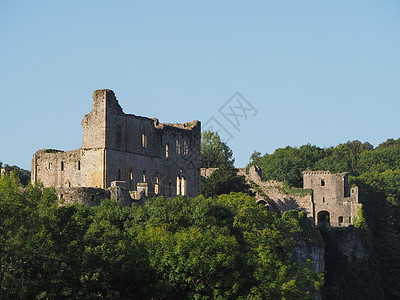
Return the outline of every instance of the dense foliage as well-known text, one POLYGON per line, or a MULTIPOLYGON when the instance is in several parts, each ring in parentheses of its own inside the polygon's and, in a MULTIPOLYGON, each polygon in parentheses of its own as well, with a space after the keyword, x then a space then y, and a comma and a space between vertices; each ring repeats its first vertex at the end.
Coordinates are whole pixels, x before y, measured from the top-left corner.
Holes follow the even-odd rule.
POLYGON ((8 174, 12 172, 18 177, 22 185, 27 185, 30 181, 31 176, 31 172, 27 170, 22 169, 15 165, 11 166, 7 164, 3 164, 0 160, 0 169, 3 168, 4 168, 5 171, 7 175, 8 174))
POLYGON ((233 167, 227 166, 229 167, 223 166, 213 172, 210 177, 201 182, 201 194, 206 198, 220 195, 224 194, 228 194, 231 192, 242 192, 253 196, 253 194, 250 190, 250 185, 247 184, 244 175, 237 175, 238 170, 233 167))
POLYGON ((58 207, 54 191, 38 185, 21 189, 17 178, 13 175, 0 178, 0 279, 1 285, 0 294, 2 299, 279 299, 310 299, 321 289, 322 275, 310 271, 310 262, 296 263, 292 260, 292 251, 299 239, 311 244, 310 232, 319 234, 307 223, 305 213, 286 214, 281 218, 257 205, 252 197, 241 193, 235 193, 207 199, 203 197, 191 198, 182 197, 149 199, 145 206, 120 207, 114 200, 104 200, 100 206, 94 207, 77 205, 58 207))
POLYGON ((201 141, 201 168, 210 168, 229 167, 229 166, 233 167, 234 161, 233 154, 232 150, 228 147, 226 143, 221 141, 219 134, 216 132, 206 131, 202 132, 201 141))
POLYGON ((336 299, 396 299, 400 299, 400 140, 389 139, 374 149, 371 144, 354 141, 341 144, 335 147, 325 148, 308 145, 278 149, 272 154, 266 154, 262 156, 260 152, 254 152, 250 159, 252 164, 261 166, 265 180, 274 179, 284 181, 292 186, 302 187, 302 170, 325 170, 333 172, 348 172, 350 176, 350 182, 359 186, 360 194, 359 198, 363 205, 362 214, 366 221, 358 228, 364 238, 364 246, 369 249, 368 258, 360 262, 343 263, 343 259, 328 259, 334 257, 339 257, 335 244, 335 235, 328 232, 324 233, 328 254, 326 264, 327 274, 325 288, 325 299, 336 299))

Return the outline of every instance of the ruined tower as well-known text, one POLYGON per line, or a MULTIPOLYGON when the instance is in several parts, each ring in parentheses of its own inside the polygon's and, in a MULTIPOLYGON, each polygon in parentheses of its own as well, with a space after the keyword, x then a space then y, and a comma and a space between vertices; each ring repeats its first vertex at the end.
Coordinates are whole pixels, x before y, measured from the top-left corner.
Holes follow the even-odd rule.
POLYGON ((307 171, 303 173, 303 185, 304 189, 312 189, 313 212, 313 216, 317 225, 324 223, 328 223, 333 226, 347 226, 353 224, 354 220, 361 205, 358 201, 358 186, 349 187, 348 182, 348 173, 341 173, 337 174, 326 171, 307 171))
POLYGON ((52 186, 59 189, 92 188, 106 189, 112 186, 112 182, 126 182, 123 184, 113 184, 117 186, 123 186, 130 191, 144 190, 147 195, 158 195, 171 196, 178 195, 197 196, 200 192, 200 153, 201 125, 199 121, 194 121, 182 124, 173 124, 159 123, 158 119, 138 116, 124 113, 113 91, 104 89, 94 91, 92 111, 84 116, 82 121, 83 133, 82 148, 71 151, 64 151, 49 149, 40 150, 35 153, 32 162, 32 182, 41 181, 46 186, 52 186))

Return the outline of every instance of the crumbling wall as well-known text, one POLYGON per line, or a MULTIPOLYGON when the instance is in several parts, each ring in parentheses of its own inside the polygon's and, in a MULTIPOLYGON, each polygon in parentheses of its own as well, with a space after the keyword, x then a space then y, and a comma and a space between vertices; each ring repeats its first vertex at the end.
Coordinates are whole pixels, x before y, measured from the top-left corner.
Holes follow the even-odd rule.
POLYGON ((39 180, 47 187, 87 187, 104 188, 104 150, 100 149, 96 149, 84 150, 80 149, 71 151, 61 151, 46 149, 48 150, 40 150, 35 153, 32 162, 32 183, 33 183, 39 180))
POLYGON ((84 116, 82 121, 83 133, 82 148, 74 151, 42 150, 35 153, 32 162, 32 182, 41 181, 47 186, 67 188, 80 187, 100 187, 104 189, 110 187, 113 181, 127 181, 127 190, 135 191, 139 183, 144 183, 148 184, 148 192, 149 196, 156 195, 174 196, 178 194, 188 196, 197 196, 200 192, 200 158, 201 124, 198 120, 182 124, 173 124, 159 123, 158 119, 142 117, 124 113, 115 96, 114 92, 110 90, 98 90, 93 93, 93 102, 92 111, 84 116))

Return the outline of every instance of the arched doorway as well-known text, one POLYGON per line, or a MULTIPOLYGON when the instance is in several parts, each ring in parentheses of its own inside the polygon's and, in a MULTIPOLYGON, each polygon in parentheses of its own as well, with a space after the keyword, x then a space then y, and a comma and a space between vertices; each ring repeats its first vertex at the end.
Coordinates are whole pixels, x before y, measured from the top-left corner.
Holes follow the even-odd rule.
POLYGON ((317 226, 324 225, 330 225, 330 213, 328 211, 322 210, 323 211, 319 211, 317 215, 317 226))

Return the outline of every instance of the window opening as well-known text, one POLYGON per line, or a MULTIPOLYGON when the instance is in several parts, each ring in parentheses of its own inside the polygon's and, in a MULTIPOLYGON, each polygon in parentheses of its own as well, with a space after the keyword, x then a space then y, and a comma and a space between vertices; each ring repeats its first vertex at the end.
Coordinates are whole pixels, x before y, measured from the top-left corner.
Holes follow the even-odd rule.
POLYGON ((142 146, 143 148, 147 148, 147 137, 143 132, 142 134, 142 146))
POLYGON ((325 179, 321 179, 321 186, 325 186, 326 182, 325 183, 325 179))
POLYGON ((143 171, 142 176, 142 181, 143 183, 146 182, 146 171, 143 171))
POLYGON ((184 155, 188 155, 188 142, 186 141, 184 141, 184 155))
POLYGON ((121 181, 121 169, 118 169, 117 180, 120 181, 121 181))
POLYGON ((131 169, 129 173, 129 189, 132 189, 133 187, 133 169, 131 169))
POLYGON ((154 188, 154 192, 156 195, 159 194, 159 178, 158 173, 156 173, 154 179, 155 184, 154 188))
POLYGON ((116 133, 116 143, 117 145, 121 145, 122 141, 122 133, 121 126, 117 126, 116 133))
POLYGON ((165 149, 165 155, 167 159, 169 156, 169 144, 166 144, 165 149))
POLYGON ((78 170, 81 170, 81 163, 82 162, 78 161, 78 170))
POLYGON ((180 145, 180 141, 178 140, 176 140, 176 153, 179 154, 181 153, 180 145))
POLYGON ((338 218, 338 222, 341 223, 343 223, 344 219, 344 217, 343 216, 339 216, 338 218))
POLYGON ((65 162, 61 161, 61 171, 64 171, 64 163, 65 162))

